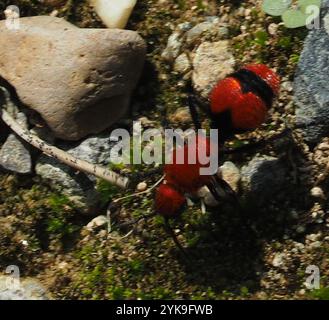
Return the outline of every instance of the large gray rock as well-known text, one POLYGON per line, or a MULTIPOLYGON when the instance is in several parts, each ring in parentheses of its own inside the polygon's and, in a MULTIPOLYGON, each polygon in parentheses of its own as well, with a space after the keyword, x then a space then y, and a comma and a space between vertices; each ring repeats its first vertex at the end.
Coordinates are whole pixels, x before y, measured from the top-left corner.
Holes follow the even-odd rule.
MULTIPOLYGON (((61 163, 56 160, 45 155, 41 155, 37 161, 35 170, 37 174, 50 184, 50 186, 66 195, 75 205, 81 212, 90 214, 95 212, 98 208, 100 204, 100 195, 96 188, 96 181, 95 177, 75 170, 61 163)), ((78 145, 72 146, 72 143, 64 143, 59 146, 70 154, 78 158, 89 162, 95 164, 106 166, 111 162, 115 161, 111 154, 112 147, 118 143, 116 138, 111 135, 97 135, 86 139, 78 145)))
POLYGON ((143 40, 136 32, 124 30, 110 29, 81 29, 74 26, 62 19, 48 16, 38 16, 20 19, 20 27, 17 31, 7 29, 4 21, 0 21, 0 75, 14 86, 21 101, 28 106, 40 113, 43 118, 58 137, 69 140, 77 140, 91 133, 98 133, 111 125, 126 114, 129 107, 131 94, 135 87, 140 75, 145 57, 145 44, 143 40))
POLYGON ((296 120, 298 125, 306 126, 303 129, 305 140, 310 143, 317 143, 321 138, 329 133, 329 63, 328 59, 329 53, 329 0, 323 2, 322 16, 324 18, 321 24, 321 28, 310 31, 306 39, 297 70, 294 82, 295 97, 294 98, 296 105, 296 120))
POLYGON ((83 213, 92 214, 97 210, 99 204, 100 198, 95 188, 95 184, 88 176, 81 172, 78 172, 64 164, 60 163, 54 159, 44 155, 41 155, 36 164, 36 173, 49 183, 52 188, 62 193, 68 197, 70 201, 72 201, 77 209, 83 213))

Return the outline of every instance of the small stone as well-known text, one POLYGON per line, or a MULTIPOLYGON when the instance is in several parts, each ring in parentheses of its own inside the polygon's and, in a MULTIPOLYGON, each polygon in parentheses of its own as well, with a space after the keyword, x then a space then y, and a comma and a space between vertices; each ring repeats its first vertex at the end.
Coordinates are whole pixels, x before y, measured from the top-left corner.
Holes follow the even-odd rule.
POLYGON ((270 35, 276 35, 278 30, 278 26, 279 28, 278 24, 274 23, 271 23, 268 27, 268 31, 270 35))
POLYGON ((205 42, 200 45, 196 51, 193 61, 193 73, 192 78, 194 87, 203 97, 208 98, 209 93, 217 82, 225 77, 234 71, 235 61, 230 48, 228 40, 222 40, 217 42, 205 42))
POLYGON ((171 122, 179 124, 184 125, 191 123, 192 121, 191 115, 188 107, 180 107, 171 115, 170 116, 170 120, 171 122))
POLYGON ((220 18, 217 16, 207 16, 206 18, 205 16, 205 21, 208 22, 212 22, 210 23, 216 24, 220 23, 220 18))
POLYGON ((21 244, 25 247, 28 247, 29 244, 27 240, 21 240, 21 244))
POLYGON ((175 71, 179 73, 184 74, 191 70, 191 65, 188 57, 186 53, 181 53, 176 59, 174 65, 174 71, 175 71))
POLYGON ((186 22, 182 23, 178 25, 178 29, 181 31, 186 32, 192 28, 193 26, 194 25, 190 22, 186 22))
POLYGON ((324 142, 320 143, 317 147, 318 150, 324 151, 329 150, 329 143, 327 142, 324 142))
POLYGON ((17 173, 22 174, 28 174, 32 173, 32 161, 30 153, 27 144, 20 139, 14 134, 10 134, 5 142, 1 148, 0 153, 0 166, 7 170, 17 173))
POLYGON ((316 198, 325 199, 325 196, 323 190, 319 187, 313 187, 311 190, 311 195, 316 198))
MULTIPOLYGON (((32 161, 30 153, 28 144, 24 141, 14 134, 10 134, 0 150, 0 167, 2 166, 4 169, 21 174, 28 174, 32 173, 32 161)), ((17 111, 19 110, 12 110, 12 115, 18 124, 23 128, 28 130, 28 121, 26 115, 22 112, 17 111)))
POLYGON ((295 242, 295 247, 300 251, 304 250, 305 246, 304 244, 299 242, 295 242))
POLYGON ((148 186, 146 182, 142 182, 138 184, 136 188, 136 189, 138 192, 142 192, 146 190, 147 190, 147 188, 148 186))
POLYGON ((177 31, 175 32, 169 36, 166 48, 165 49, 162 53, 161 56, 163 59, 169 62, 172 62, 179 56, 181 48, 183 43, 182 37, 182 33, 181 31, 177 31))
POLYGON ((247 27, 245 25, 241 25, 243 26, 240 26, 240 30, 242 34, 246 33, 247 27))
POLYGON ((306 236, 306 239, 310 241, 310 242, 314 242, 317 241, 320 236, 320 234, 310 234, 306 236))
POLYGON ((68 271, 68 267, 69 265, 66 261, 62 261, 58 264, 58 268, 65 271, 68 271))
POLYGON ((108 220, 106 216, 100 215, 92 220, 87 224, 86 228, 90 231, 94 229, 98 228, 108 223, 108 220))
POLYGON ((216 16, 217 20, 210 21, 210 20, 203 22, 200 23, 195 26, 186 33, 186 42, 189 46, 198 40, 199 40, 204 33, 215 33, 220 35, 219 39, 220 38, 225 38, 228 34, 228 29, 226 25, 224 24, 219 24, 219 20, 216 16))
POLYGON ((322 246, 322 242, 320 241, 316 241, 312 243, 311 243, 309 247, 312 248, 317 249, 315 248, 320 248, 322 246))
POLYGON ((246 8, 244 14, 246 18, 250 17, 251 15, 252 10, 249 8, 247 10, 246 8))
POLYGON ((151 120, 146 117, 141 117, 136 121, 139 121, 141 124, 143 128, 154 128, 155 125, 154 121, 151 120))
POLYGON ((231 187, 234 191, 238 192, 239 183, 241 178, 240 171, 235 165, 233 162, 227 161, 219 168, 219 169, 218 173, 220 177, 226 181, 231 187))
POLYGON ((286 91, 288 92, 292 92, 293 90, 293 86, 292 82, 288 81, 285 81, 281 83, 281 88, 286 91))
POLYGON ((244 190, 250 196, 257 200, 260 205, 264 200, 269 199, 277 195, 280 190, 282 190, 286 175, 286 170, 282 162, 277 158, 269 156, 256 156, 245 166, 241 170, 241 183, 244 190))
POLYGON ((108 234, 108 231, 103 229, 104 230, 100 230, 98 234, 99 237, 102 238, 107 238, 108 234))
POLYGON ((116 28, 121 29, 125 28, 131 14, 136 4, 137 0, 92 0, 92 4, 94 7, 96 12, 99 16, 105 25, 109 28, 116 28))
POLYGON ((272 264, 275 267, 279 267, 283 265, 284 261, 284 259, 285 255, 281 253, 277 253, 277 255, 276 253, 273 259, 272 264))

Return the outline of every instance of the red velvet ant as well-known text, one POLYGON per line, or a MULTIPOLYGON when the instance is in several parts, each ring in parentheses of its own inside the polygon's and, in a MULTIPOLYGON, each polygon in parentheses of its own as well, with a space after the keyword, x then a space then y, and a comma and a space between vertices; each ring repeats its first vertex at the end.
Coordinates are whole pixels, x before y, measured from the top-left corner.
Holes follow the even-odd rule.
MULTIPOLYGON (((216 84, 209 96, 209 104, 205 109, 211 120, 211 127, 219 130, 219 140, 221 145, 234 134, 257 129, 266 119, 268 110, 272 105, 274 97, 278 95, 280 81, 276 73, 263 64, 249 64, 216 84)), ((164 217, 166 228, 179 248, 184 252, 169 224, 169 219, 179 216, 183 210, 186 202, 185 194, 194 194, 203 186, 207 186, 214 197, 218 200, 228 199, 232 203, 242 212, 235 193, 227 183, 216 175, 200 175, 201 163, 188 164, 188 153, 195 152, 198 160, 197 148, 198 144, 205 144, 206 150, 210 150, 211 140, 199 134, 194 145, 186 145, 173 151, 173 163, 164 166, 164 182, 156 189, 155 204, 155 213, 164 217), (184 163, 178 164, 175 159, 180 152, 184 152, 184 163)), ((199 100, 194 95, 190 95, 188 100, 193 121, 196 129, 202 129, 198 118, 197 109, 199 100)), ((246 227, 249 224, 245 222, 246 227)))
MULTIPOLYGON (((209 97, 210 103, 206 110, 212 122, 212 128, 219 128, 220 140, 223 143, 234 134, 253 130, 260 126, 266 119, 268 110, 272 105, 274 97, 278 95, 280 83, 279 77, 273 71, 263 64, 250 64, 242 68, 228 77, 218 82, 211 92, 209 97)), ((177 152, 184 151, 184 164, 178 164, 173 161, 173 164, 167 164, 164 169, 165 177, 165 182, 156 190, 155 207, 156 213, 164 217, 168 228, 176 244, 182 249, 175 236, 175 235, 169 227, 168 219, 176 217, 181 213, 185 203, 185 193, 193 193, 206 184, 216 199, 221 199, 225 194, 238 203, 234 192, 224 180, 219 179, 217 175, 209 176, 200 176, 199 172, 201 167, 200 163, 192 164, 188 164, 186 154, 191 151, 186 145, 185 147, 174 151, 173 156, 175 160, 177 152)), ((197 100, 192 94, 189 98, 189 104, 192 116, 196 129, 201 128, 197 112, 197 100)), ((192 152, 196 152, 197 143, 205 143, 208 149, 211 142, 208 138, 198 136, 196 145, 192 146, 192 152)))

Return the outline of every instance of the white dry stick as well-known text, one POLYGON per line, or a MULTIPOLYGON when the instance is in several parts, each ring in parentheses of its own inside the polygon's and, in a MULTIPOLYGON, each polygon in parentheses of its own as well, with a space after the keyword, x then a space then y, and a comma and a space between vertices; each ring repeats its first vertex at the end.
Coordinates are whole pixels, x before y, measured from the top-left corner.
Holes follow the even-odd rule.
POLYGON ((112 201, 112 203, 116 203, 121 201, 132 197, 136 197, 141 195, 149 193, 154 189, 163 181, 165 176, 163 175, 155 184, 146 190, 145 191, 139 192, 132 194, 119 198, 116 199, 112 201))
POLYGON ((129 183, 129 179, 118 174, 104 167, 92 164, 86 161, 79 159, 56 147, 48 144, 35 135, 28 130, 23 129, 12 117, 7 110, 11 110, 14 106, 9 93, 5 88, 0 86, 0 88, 4 95, 4 104, 0 110, 2 120, 21 138, 47 155, 56 159, 59 161, 64 163, 71 167, 105 180, 123 189, 127 188, 129 183))

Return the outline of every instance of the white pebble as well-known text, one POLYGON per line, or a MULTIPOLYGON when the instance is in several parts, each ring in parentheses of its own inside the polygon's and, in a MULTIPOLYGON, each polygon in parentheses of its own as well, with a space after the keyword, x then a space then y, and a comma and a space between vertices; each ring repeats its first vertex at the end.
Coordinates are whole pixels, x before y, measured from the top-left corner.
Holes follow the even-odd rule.
POLYGON ((312 242, 313 242, 317 241, 320 235, 321 234, 310 234, 306 236, 306 239, 312 242))
POLYGON ((138 184, 136 188, 136 189, 138 192, 142 192, 146 190, 147 190, 147 188, 148 186, 146 182, 142 182, 138 184))
POLYGON ((107 223, 108 223, 108 220, 106 216, 102 215, 100 215, 92 220, 87 224, 86 228, 90 231, 107 223))
POLYGON ((319 198, 324 199, 325 197, 323 190, 319 187, 313 187, 311 190, 311 195, 316 198, 319 198))
POLYGON ((320 248, 322 246, 322 242, 318 241, 316 241, 310 244, 310 248, 320 248))
POLYGON ((26 247, 28 246, 28 241, 26 240, 21 240, 22 245, 26 247))
POLYGON ((126 25, 134 7, 137 1, 138 0, 91 0, 91 2, 94 7, 96 12, 99 16, 105 25, 109 28, 114 28, 125 29, 126 25))
POLYGON ((283 265, 284 259, 284 254, 280 253, 279 253, 275 254, 275 255, 273 259, 272 264, 274 267, 278 267, 282 265, 283 265))
POLYGON ((324 151, 329 149, 329 144, 327 142, 323 142, 319 144, 317 148, 319 150, 324 151))
POLYGON ((268 31, 270 35, 275 35, 277 32, 278 28, 278 24, 272 23, 268 26, 268 31))

